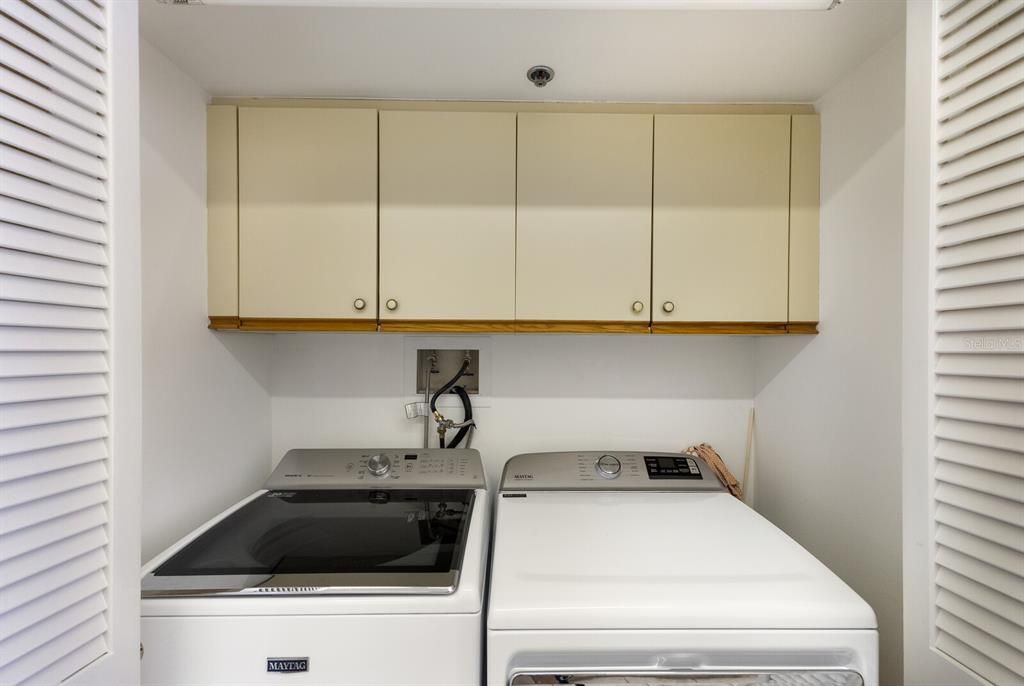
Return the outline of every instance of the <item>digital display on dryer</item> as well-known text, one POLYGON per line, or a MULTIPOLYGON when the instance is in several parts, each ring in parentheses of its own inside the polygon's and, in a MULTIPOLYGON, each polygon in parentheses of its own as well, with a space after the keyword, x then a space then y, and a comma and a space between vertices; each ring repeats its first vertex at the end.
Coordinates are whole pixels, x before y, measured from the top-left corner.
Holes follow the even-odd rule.
POLYGON ((661 456, 645 456, 644 461, 649 479, 693 479, 698 480, 702 478, 699 466, 695 459, 684 456, 673 456, 669 457, 661 456))

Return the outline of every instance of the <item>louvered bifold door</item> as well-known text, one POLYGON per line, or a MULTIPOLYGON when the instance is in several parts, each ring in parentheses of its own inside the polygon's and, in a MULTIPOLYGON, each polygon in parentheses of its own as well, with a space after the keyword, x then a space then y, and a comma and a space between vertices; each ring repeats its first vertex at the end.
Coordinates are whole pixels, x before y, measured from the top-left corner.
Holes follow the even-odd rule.
POLYGON ((1024 684, 1024 2, 1020 0, 969 0, 942 4, 938 27, 936 189, 934 375, 934 639, 936 648, 985 680, 997 685, 1024 684))
POLYGON ((108 453, 107 262, 106 7, 91 0, 0 0, 0 683, 57 683, 107 651, 108 521, 108 453))

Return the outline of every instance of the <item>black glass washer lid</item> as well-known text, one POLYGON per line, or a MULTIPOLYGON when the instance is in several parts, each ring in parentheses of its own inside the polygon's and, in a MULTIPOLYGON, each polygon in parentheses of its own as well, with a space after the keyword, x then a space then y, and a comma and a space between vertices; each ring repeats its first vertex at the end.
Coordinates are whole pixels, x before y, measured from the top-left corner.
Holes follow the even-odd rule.
POLYGON ((409 490, 395 491, 367 490, 317 490, 271 491, 262 493, 197 536, 143 579, 143 596, 240 594, 452 593, 457 586, 474 499, 473 490, 409 490))

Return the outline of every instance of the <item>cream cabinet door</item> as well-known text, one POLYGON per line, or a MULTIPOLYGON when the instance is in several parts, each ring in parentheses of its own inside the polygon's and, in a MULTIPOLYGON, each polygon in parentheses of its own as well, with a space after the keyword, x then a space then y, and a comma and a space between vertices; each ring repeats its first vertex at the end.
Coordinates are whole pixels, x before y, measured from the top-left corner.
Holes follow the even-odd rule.
POLYGON ((207 109, 207 248, 208 270, 208 312, 212 322, 218 318, 233 319, 237 327, 238 309, 238 163, 237 107, 229 105, 210 105, 207 109))
POLYGON ((375 110, 297 107, 293 108, 239 108, 239 309, 241 318, 376 319, 377 211, 377 114, 375 110))
POLYGON ((791 143, 791 168, 789 260, 789 321, 796 323, 818 322, 819 301, 820 147, 820 117, 816 113, 792 116, 791 143))
POLYGON ((383 325, 393 320, 513 320, 515 311, 515 159, 516 117, 515 113, 489 112, 381 111, 380 118, 380 316, 383 325))
POLYGON ((516 316, 518 320, 624 322, 646 326, 650 311, 652 140, 653 115, 613 114, 519 113, 518 134, 518 171, 516 316))
POLYGON ((655 125, 653 285, 654 322, 787 322, 788 285, 790 116, 786 115, 657 115, 655 125))

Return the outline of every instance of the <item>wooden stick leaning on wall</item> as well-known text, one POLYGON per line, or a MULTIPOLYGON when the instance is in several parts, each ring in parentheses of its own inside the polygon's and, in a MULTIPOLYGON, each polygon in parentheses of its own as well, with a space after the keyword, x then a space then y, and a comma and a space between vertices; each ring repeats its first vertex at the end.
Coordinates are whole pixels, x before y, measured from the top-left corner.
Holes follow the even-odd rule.
POLYGON ((744 490, 743 501, 753 508, 754 491, 751 479, 753 469, 754 453, 754 444, 755 412, 754 408, 750 408, 748 418, 748 422, 743 472, 741 486, 744 490))
POLYGON ((700 457, 710 466, 720 480, 726 487, 732 495, 742 500, 743 496, 742 487, 727 467, 719 454, 714 450, 712 446, 706 443, 702 443, 688 448, 683 452, 700 457))

